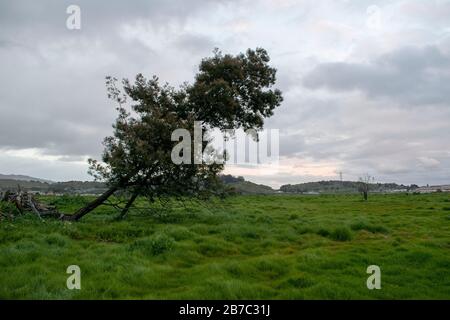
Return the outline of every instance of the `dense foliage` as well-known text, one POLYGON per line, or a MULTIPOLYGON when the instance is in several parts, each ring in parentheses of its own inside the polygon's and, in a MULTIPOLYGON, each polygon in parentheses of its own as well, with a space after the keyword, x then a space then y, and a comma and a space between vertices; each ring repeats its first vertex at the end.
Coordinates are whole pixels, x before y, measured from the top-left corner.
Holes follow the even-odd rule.
MULTIPOLYGON (((210 149, 208 164, 196 162, 176 164, 172 161, 172 149, 177 142, 172 141, 172 133, 177 129, 186 129, 192 139, 192 150, 196 150, 194 143, 194 121, 201 121, 204 136, 213 128, 234 130, 239 128, 259 130, 263 127, 264 119, 272 115, 275 107, 279 106, 282 100, 281 91, 272 88, 276 80, 276 69, 269 66, 269 56, 264 49, 258 48, 236 56, 224 55, 216 49, 213 57, 204 59, 201 63, 193 85, 185 84, 176 89, 167 84, 161 85, 157 77, 147 79, 139 73, 133 83, 126 79, 122 80, 123 90, 117 87, 117 79, 108 77, 107 82, 108 96, 117 103, 118 116, 114 126, 114 134, 104 140, 105 148, 101 162, 90 159, 90 173, 99 180, 107 182, 111 188, 89 205, 81 209, 68 219, 77 220, 100 205, 117 190, 127 191, 131 196, 124 210, 126 212, 138 196, 144 196, 153 201, 157 198, 172 196, 207 197, 222 191, 218 175, 223 168, 222 164, 210 161, 224 156, 210 149)), ((209 141, 204 141, 200 153, 209 141)), ((192 154, 191 161, 196 155, 192 154)))

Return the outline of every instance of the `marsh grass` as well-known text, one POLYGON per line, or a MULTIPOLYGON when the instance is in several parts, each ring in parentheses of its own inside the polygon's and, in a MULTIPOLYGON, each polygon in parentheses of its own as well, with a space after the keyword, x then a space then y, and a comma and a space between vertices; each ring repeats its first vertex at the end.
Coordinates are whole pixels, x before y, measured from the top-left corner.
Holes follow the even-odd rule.
MULTIPOLYGON (((242 196, 213 201, 206 205, 172 203, 169 210, 160 215, 133 211, 126 220, 117 221, 110 206, 101 207, 78 223, 72 223, 49 220, 43 222, 31 215, 20 216, 15 220, 4 219, 0 223, 0 298, 8 299, 277 299, 383 299, 450 298, 450 223, 448 211, 449 195, 443 193, 424 195, 372 195, 368 202, 361 201, 358 196, 345 195, 333 196, 242 196), (372 264, 380 265, 382 273, 382 290, 369 291, 366 287, 366 267, 372 264), (73 264, 79 265, 82 271, 82 289, 71 291, 66 288, 66 267, 73 264)), ((63 212, 71 212, 88 201, 88 197, 66 197, 44 197, 45 202, 57 204, 63 212)), ((140 207, 148 204, 139 200, 140 207)))

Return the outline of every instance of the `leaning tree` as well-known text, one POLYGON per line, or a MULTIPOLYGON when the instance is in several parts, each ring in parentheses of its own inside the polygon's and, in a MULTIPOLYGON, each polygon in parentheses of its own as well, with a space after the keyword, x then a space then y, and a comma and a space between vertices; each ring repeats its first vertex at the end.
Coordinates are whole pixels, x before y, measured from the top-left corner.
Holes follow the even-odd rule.
MULTIPOLYGON (((105 138, 102 161, 89 159, 90 166, 89 173, 99 180, 105 181, 110 188, 100 196, 73 214, 63 216, 64 220, 78 220, 105 202, 110 196, 119 191, 129 196, 120 216, 125 216, 138 196, 144 196, 152 201, 164 197, 209 197, 221 190, 218 175, 223 168, 222 164, 216 162, 175 164, 171 157, 173 147, 177 142, 172 141, 172 133, 177 129, 186 129, 193 137, 194 131, 194 121, 200 121, 205 132, 214 128, 223 129, 263 129, 264 119, 273 115, 273 110, 282 103, 281 91, 272 88, 276 80, 276 69, 269 65, 269 57, 265 49, 259 48, 234 56, 215 50, 213 56, 202 60, 193 84, 184 84, 176 89, 167 84, 161 85, 156 77, 147 79, 139 73, 133 83, 125 79, 121 82, 123 88, 119 90, 117 79, 108 77, 106 83, 109 98, 113 99, 117 105, 118 116, 113 126, 114 131, 112 136, 105 138)), ((202 145, 206 147, 207 140, 202 145)))

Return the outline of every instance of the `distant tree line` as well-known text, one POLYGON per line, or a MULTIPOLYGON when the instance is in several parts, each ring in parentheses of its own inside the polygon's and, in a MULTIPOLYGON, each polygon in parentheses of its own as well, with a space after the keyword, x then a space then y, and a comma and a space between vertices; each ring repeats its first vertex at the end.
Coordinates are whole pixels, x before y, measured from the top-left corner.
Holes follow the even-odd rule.
MULTIPOLYGON (((306 193, 310 192, 329 193, 360 193, 361 183, 358 181, 342 181, 332 180, 330 181, 326 181, 312 182, 297 184, 289 184, 280 186, 280 191, 290 193, 306 193)), ((416 185, 411 185, 409 186, 401 184, 391 183, 370 183, 368 186, 368 191, 373 192, 385 192, 395 190, 404 190, 411 191, 419 187, 416 185)))

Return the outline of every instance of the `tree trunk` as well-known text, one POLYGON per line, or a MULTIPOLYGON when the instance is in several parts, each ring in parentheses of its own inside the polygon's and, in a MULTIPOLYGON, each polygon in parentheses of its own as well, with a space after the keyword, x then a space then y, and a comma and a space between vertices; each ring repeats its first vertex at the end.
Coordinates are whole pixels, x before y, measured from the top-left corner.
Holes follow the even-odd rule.
POLYGON ((133 193, 131 197, 128 201, 126 205, 123 209, 118 217, 118 219, 123 219, 126 215, 134 202, 138 196, 138 193, 136 192, 134 193, 133 193))
POLYGON ((364 200, 367 201, 368 199, 368 193, 369 192, 365 191, 363 193, 364 200))
POLYGON ((85 215, 92 211, 96 208, 101 205, 115 192, 119 189, 117 186, 112 187, 97 198, 84 207, 78 210, 78 211, 71 215, 66 215, 61 218, 64 220, 73 221, 77 221, 83 217, 85 215))

